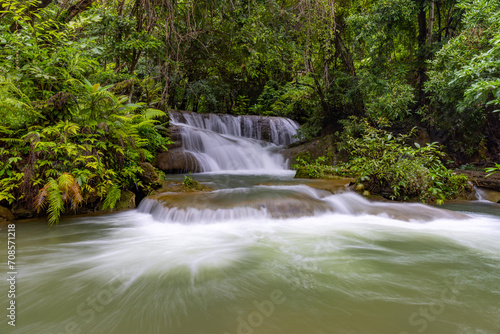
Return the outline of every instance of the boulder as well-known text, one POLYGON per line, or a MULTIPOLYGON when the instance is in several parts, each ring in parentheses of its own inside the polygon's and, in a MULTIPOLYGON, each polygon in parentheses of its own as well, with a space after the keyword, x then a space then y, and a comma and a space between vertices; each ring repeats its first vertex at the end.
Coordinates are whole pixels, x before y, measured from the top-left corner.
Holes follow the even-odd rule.
POLYGON ((300 158, 313 163, 318 157, 323 156, 327 158, 325 163, 331 165, 335 165, 339 162, 347 159, 340 154, 338 154, 336 143, 332 135, 330 135, 319 138, 303 143, 295 143, 290 145, 281 152, 286 159, 289 159, 290 165, 296 164, 298 159, 300 158))
POLYGON ((159 153, 156 160, 155 166, 161 170, 165 171, 167 173, 179 173, 192 172, 194 173, 202 171, 198 161, 191 153, 185 152, 180 148, 176 148, 165 152, 159 153))
POLYGON ((126 190, 128 191, 122 191, 121 197, 119 201, 115 204, 113 211, 120 211, 124 210, 133 209, 136 207, 135 202, 135 196, 136 196, 133 192, 126 190))
POLYGON ((170 140, 174 143, 167 145, 167 149, 169 150, 182 147, 182 136, 180 127, 176 125, 170 125, 168 129, 168 133, 170 140))
POLYGON ((11 210, 13 215, 17 219, 26 219, 35 217, 37 214, 36 210, 34 210, 18 204, 14 204, 11 210))
POLYGON ((491 189, 496 191, 500 191, 500 172, 493 174, 489 176, 486 176, 488 173, 480 171, 468 170, 456 170, 455 173, 459 174, 463 174, 467 175, 469 179, 475 186, 485 188, 491 189))
POLYGON ((478 191, 483 199, 486 200, 496 203, 500 203, 500 192, 484 188, 479 188, 478 191))
POLYGON ((143 169, 144 171, 142 175, 141 176, 141 180, 146 184, 151 184, 152 188, 156 189, 161 187, 162 183, 156 171, 155 167, 149 163, 140 163, 140 165, 143 169))
POLYGON ((13 214, 9 209, 2 206, 0 206, 0 221, 5 221, 10 222, 14 221, 14 217, 15 218, 13 214))

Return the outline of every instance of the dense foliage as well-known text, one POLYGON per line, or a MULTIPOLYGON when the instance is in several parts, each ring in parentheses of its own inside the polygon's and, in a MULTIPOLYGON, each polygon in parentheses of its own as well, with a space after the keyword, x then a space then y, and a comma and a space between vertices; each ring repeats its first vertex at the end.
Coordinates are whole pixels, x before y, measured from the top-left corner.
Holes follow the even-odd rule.
MULTIPOLYGON (((149 187, 140 182, 141 162, 151 161, 155 151, 167 142, 161 128, 167 108, 206 112, 287 116, 300 122, 302 140, 343 130, 343 121, 351 116, 366 117, 373 126, 379 119, 389 119, 395 126, 386 133, 377 133, 378 138, 400 138, 390 133, 407 132, 416 126, 429 142, 439 141, 458 164, 465 162, 496 163, 500 160, 500 3, 496 0, 240 0, 230 1, 208 0, 133 0, 101 1, 5 0, 0 3, 0 116, 4 121, 0 129, 0 205, 36 205, 42 209, 47 202, 55 222, 63 209, 98 197, 111 207, 122 190, 149 187)), ((431 174, 436 172, 426 159, 436 153, 434 146, 418 148, 393 147, 411 156, 431 174)), ((363 155, 364 148, 357 138, 351 142, 359 161, 368 164, 364 173, 373 175, 368 156, 363 155)), ((399 168, 409 168, 412 162, 401 160, 399 168)), ((395 188, 394 197, 402 197, 395 188)), ((388 139, 387 145, 399 144, 388 139)))
POLYGON ((2 25, 4 46, 0 66, 0 116, 3 122, 0 126, 0 203, 20 208, 47 209, 50 223, 57 222, 62 212, 69 208, 76 210, 84 202, 91 206, 101 201, 101 209, 113 208, 125 190, 132 189, 147 192, 151 184, 144 184, 141 178, 143 171, 141 162, 151 161, 158 149, 168 143, 168 139, 160 134, 161 128, 157 119, 166 116, 163 111, 150 108, 144 103, 130 103, 130 98, 113 93, 111 85, 102 87, 99 83, 92 83, 86 78, 92 78, 99 64, 92 57, 99 50, 90 39, 75 39, 74 33, 95 21, 91 17, 77 22, 61 23, 54 19, 54 9, 44 9, 31 16, 26 9, 30 4, 12 2, 4 13, 3 23, 17 22, 23 28, 14 33, 8 33, 9 24, 2 25))
POLYGON ((347 153, 347 161, 334 166, 326 164, 326 157, 321 157, 312 162, 302 158, 297 166, 299 177, 324 178, 339 176, 345 176, 356 177, 361 189, 365 189, 390 199, 405 200, 420 200, 425 202, 434 201, 440 205, 444 200, 466 195, 471 190, 466 175, 456 175, 446 168, 442 161, 445 154, 439 150, 437 143, 432 143, 422 146, 412 141, 413 130, 406 134, 394 135, 385 130, 371 126, 366 120, 359 121, 354 118, 345 122, 345 129, 341 136, 343 140, 339 142, 339 149, 347 153))

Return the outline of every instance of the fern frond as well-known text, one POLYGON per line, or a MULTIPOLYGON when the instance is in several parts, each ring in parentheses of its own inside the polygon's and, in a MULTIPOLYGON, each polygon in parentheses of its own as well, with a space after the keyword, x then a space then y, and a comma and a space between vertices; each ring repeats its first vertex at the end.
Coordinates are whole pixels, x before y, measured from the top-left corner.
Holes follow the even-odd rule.
POLYGON ((0 141, 8 142, 13 143, 22 143, 23 141, 22 139, 12 138, 0 138, 0 141))
POLYGON ((113 185, 108 188, 106 193, 106 197, 103 204, 103 209, 105 210, 108 208, 113 209, 118 201, 120 200, 121 196, 121 192, 120 188, 116 185, 113 185))
POLYGON ((42 208, 43 210, 48 203, 48 220, 51 225, 58 222, 61 214, 64 210, 64 203, 62 195, 60 191, 58 182, 52 178, 49 178, 49 180, 43 188, 39 192, 35 198, 34 206, 39 213, 42 208))
POLYGON ((15 132, 14 131, 10 129, 10 128, 6 126, 0 125, 0 133, 7 135, 11 135, 15 132))
POLYGON ((80 130, 80 126, 78 124, 66 121, 66 122, 62 124, 64 124, 64 131, 70 134, 76 135, 80 130))
POLYGON ((36 195, 34 203, 34 207, 39 214, 40 210, 44 209, 46 205, 46 199, 48 195, 48 191, 50 180, 49 178, 49 182, 41 189, 40 189, 38 194, 36 195))
POLYGON ((74 211, 82 201, 83 203, 83 197, 81 191, 81 189, 78 182, 74 179, 74 181, 70 186, 68 189, 69 199, 70 197, 71 205, 71 206, 74 211))
POLYGON ((148 108, 143 113, 144 117, 149 120, 150 119, 166 116, 166 113, 160 110, 156 109, 148 108))
POLYGON ((68 190, 75 181, 74 177, 71 174, 67 173, 62 173, 58 179, 58 188, 63 192, 67 193, 69 191, 68 190))
POLYGON ((62 194, 56 181, 52 179, 53 180, 49 181, 48 195, 47 200, 48 198, 48 220, 50 225, 52 225, 59 222, 61 213, 64 212, 64 203, 62 194))
POLYGON ((147 120, 145 120, 139 123, 132 125, 135 127, 140 129, 142 128, 149 127, 153 127, 154 125, 154 123, 159 122, 159 121, 151 119, 147 120))

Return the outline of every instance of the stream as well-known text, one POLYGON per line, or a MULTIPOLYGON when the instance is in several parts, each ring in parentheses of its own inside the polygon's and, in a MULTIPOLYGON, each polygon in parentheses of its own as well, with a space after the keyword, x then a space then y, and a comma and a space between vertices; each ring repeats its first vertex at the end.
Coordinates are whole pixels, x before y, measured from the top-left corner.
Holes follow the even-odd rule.
MULTIPOLYGON (((0 319, 0 333, 27 334, 354 334, 500 334, 500 205, 484 201, 455 202, 438 207, 416 204, 371 202, 355 193, 345 191, 342 184, 336 184, 333 192, 325 190, 320 181, 295 179, 276 149, 290 139, 267 142, 237 133, 230 133, 193 124, 184 126, 200 140, 185 143, 206 162, 206 172, 191 175, 213 189, 205 193, 165 193, 144 199, 137 209, 114 214, 66 218, 51 228, 42 219, 16 223, 17 270, 16 327, 7 325, 8 286, 5 279, 0 282, 0 304, 4 313, 0 319), (216 141, 238 146, 241 153, 234 161, 224 161, 223 152, 210 155, 216 141), (245 154, 259 160, 249 167, 245 162, 245 154)), ((6 248, 7 231, 0 231, 1 248, 6 248)), ((169 175, 172 182, 182 182, 183 175, 169 175)), ((1 266, 7 273, 7 257, 2 255, 1 266)))

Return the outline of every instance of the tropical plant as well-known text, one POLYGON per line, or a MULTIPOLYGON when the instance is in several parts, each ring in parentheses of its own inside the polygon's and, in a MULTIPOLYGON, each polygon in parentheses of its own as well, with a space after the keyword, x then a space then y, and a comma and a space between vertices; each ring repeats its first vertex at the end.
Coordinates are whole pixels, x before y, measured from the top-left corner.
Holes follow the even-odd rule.
POLYGON ((68 173, 63 173, 56 179, 49 177, 47 183, 40 190, 37 196, 36 196, 34 204, 35 208, 38 212, 46 207, 47 207, 49 225, 51 225, 59 221, 61 213, 65 211, 65 204, 69 203, 74 212, 83 200, 80 187, 74 177, 68 173))

